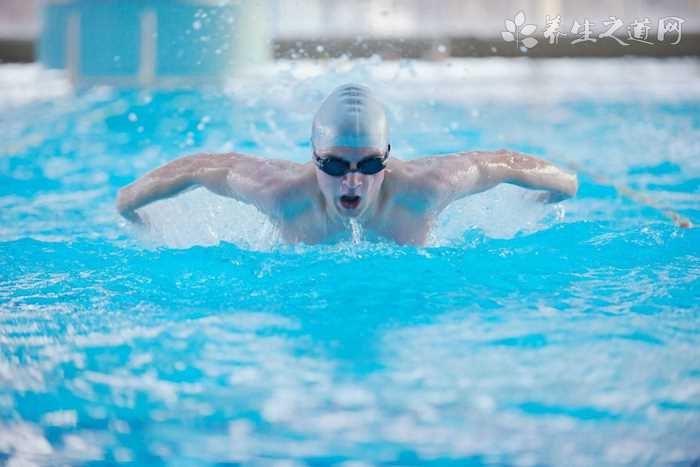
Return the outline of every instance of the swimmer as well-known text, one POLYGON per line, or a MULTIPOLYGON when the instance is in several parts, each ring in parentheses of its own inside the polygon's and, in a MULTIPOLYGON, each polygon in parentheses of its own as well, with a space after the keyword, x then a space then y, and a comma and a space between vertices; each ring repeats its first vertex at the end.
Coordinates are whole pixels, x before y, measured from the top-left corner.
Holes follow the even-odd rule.
POLYGON ((389 129, 384 107, 366 86, 348 83, 337 88, 325 99, 314 117, 311 136, 312 161, 302 164, 284 160, 268 159, 235 153, 193 155, 180 158, 152 171, 119 191, 116 208, 123 217, 137 224, 146 223, 138 209, 155 201, 171 197, 191 188, 203 187, 214 193, 253 205, 270 218, 286 243, 323 243, 350 236, 352 219, 367 231, 402 244, 423 245, 436 218, 450 203, 463 197, 487 190, 503 182, 543 192, 541 200, 555 202, 575 195, 578 187, 577 177, 544 160, 509 150, 464 152, 402 161, 390 154, 389 129))

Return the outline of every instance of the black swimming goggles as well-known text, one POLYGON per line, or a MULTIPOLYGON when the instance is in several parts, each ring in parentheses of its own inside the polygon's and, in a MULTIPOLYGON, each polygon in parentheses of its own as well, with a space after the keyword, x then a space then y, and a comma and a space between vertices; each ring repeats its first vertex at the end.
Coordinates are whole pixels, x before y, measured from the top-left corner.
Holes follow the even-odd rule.
POLYGON ((363 159, 357 163, 356 169, 351 169, 351 163, 344 159, 333 155, 329 155, 321 157, 314 152, 315 161, 320 170, 329 175, 335 177, 340 177, 352 172, 359 172, 366 175, 373 175, 379 173, 386 167, 385 162, 389 155, 390 147, 389 144, 386 153, 382 156, 371 156, 363 159))

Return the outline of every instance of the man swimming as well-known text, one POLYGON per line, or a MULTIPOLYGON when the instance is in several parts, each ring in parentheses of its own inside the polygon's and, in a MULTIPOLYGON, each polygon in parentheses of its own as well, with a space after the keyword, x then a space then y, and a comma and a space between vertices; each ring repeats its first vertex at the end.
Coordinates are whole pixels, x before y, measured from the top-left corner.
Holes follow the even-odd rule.
POLYGON ((556 201, 575 195, 578 186, 577 177, 543 160, 508 150, 489 152, 465 152, 406 161, 390 156, 389 131, 385 108, 364 85, 346 84, 335 89, 322 103, 314 118, 311 137, 313 161, 303 164, 282 160, 268 159, 233 153, 216 155, 204 154, 182 157, 152 171, 119 191, 116 209, 127 219, 136 223, 145 222, 137 210, 152 202, 173 196, 193 187, 204 187, 212 192, 254 205, 271 219, 286 242, 320 243, 349 236, 352 219, 368 231, 403 244, 423 245, 439 213, 454 200, 492 188, 500 183, 508 183, 527 188, 546 191, 546 201, 556 201))

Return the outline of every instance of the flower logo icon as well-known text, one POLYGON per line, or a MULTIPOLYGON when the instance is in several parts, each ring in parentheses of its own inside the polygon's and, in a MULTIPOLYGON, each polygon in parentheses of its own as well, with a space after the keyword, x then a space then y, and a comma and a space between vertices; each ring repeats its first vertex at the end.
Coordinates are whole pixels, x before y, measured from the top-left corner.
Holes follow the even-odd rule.
POLYGON ((536 30, 537 26, 532 24, 525 24, 525 13, 521 10, 516 13, 513 20, 507 19, 505 21, 505 25, 506 31, 502 31, 501 35, 504 41, 509 42, 515 42, 516 48, 520 48, 521 43, 527 50, 532 48, 539 42, 535 37, 530 37, 536 30))

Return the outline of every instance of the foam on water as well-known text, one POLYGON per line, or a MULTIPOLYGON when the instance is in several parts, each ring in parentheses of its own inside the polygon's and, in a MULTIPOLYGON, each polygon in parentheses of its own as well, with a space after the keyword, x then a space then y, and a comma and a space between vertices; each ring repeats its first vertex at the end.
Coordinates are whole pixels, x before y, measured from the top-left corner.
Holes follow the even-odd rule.
MULTIPOLYGON (((217 196, 200 189, 186 193, 176 198, 159 202, 142 210, 148 224, 148 228, 135 228, 122 221, 122 225, 131 229, 144 243, 154 247, 160 245, 172 248, 184 248, 216 245, 223 241, 248 249, 267 251, 275 250, 281 243, 279 232, 269 220, 255 208, 236 201, 217 196)), ((461 244, 468 232, 477 231, 492 238, 510 238, 519 233, 531 233, 564 219, 565 208, 560 205, 547 205, 537 202, 534 195, 516 187, 501 186, 488 193, 476 195, 453 204, 437 219, 428 244, 433 246, 461 244)), ((356 244, 364 238, 363 227, 356 222, 350 221, 351 242, 356 244)))

